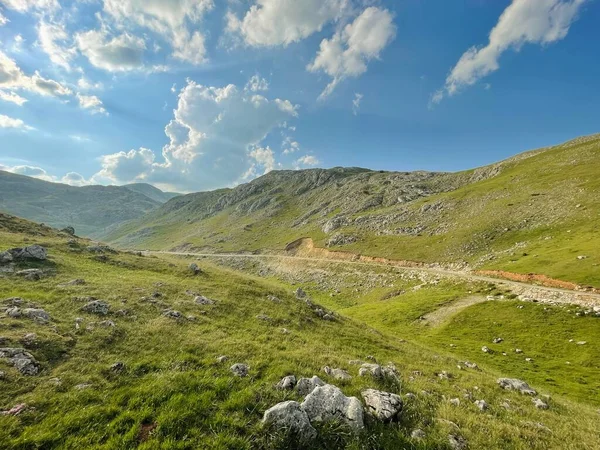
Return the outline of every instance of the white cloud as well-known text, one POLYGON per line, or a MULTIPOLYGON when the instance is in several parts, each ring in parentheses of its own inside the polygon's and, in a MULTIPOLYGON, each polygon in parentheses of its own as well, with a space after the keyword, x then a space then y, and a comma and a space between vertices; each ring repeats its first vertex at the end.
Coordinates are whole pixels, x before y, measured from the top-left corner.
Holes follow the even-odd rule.
POLYGON ((511 4, 505 9, 495 27, 491 30, 488 44, 483 47, 472 47, 465 52, 451 71, 446 80, 444 87, 432 95, 431 102, 438 103, 446 96, 451 96, 463 89, 474 84, 482 78, 499 69, 499 59, 504 52, 510 49, 517 51, 526 43, 546 45, 564 39, 580 8, 586 0, 514 0, 511 4))
POLYGON ((106 29, 92 30, 77 34, 76 39, 77 45, 82 54, 86 56, 90 62, 94 66, 110 72, 129 71, 144 68, 143 57, 146 46, 144 39, 130 34, 126 32, 115 37, 110 37, 106 29))
POLYGON ((253 46, 269 46, 288 45, 306 38, 316 32, 320 31, 328 23, 340 19, 347 9, 349 4, 348 0, 256 0, 241 20, 232 13, 227 14, 228 32, 239 33, 246 44, 253 46))
POLYGON ((260 77, 257 73, 256 75, 252 76, 246 85, 244 89, 253 92, 268 91, 269 87, 269 82, 265 79, 260 77))
POLYGON ((74 172, 70 172, 63 176, 60 180, 61 182, 73 186, 83 186, 91 184, 91 182, 78 173, 74 172))
POLYGON ((0 26, 2 26, 6 25, 9 21, 2 13, 0 10, 0 26))
POLYGON ((219 87, 204 86, 189 80, 179 94, 178 104, 174 112, 174 117, 164 129, 169 141, 162 150, 162 163, 152 150, 144 148, 103 156, 102 161, 102 170, 93 178, 110 182, 123 183, 142 180, 181 191, 216 188, 237 183, 253 167, 266 170, 275 166, 275 162, 270 160, 271 150, 260 145, 269 133, 297 114, 296 107, 286 100, 270 99, 258 94, 230 85, 219 87))
POLYGON ((188 24, 198 25, 206 12, 213 8, 213 0, 172 0, 168 1, 160 0, 104 0, 104 11, 116 21, 119 27, 126 28, 126 23, 134 23, 142 27, 147 28, 169 40, 173 48, 173 56, 177 59, 194 64, 200 64, 206 60, 205 36, 195 27, 191 30, 188 24))
POLYGON ((176 83, 173 83, 173 84, 170 90, 173 93, 175 93, 177 89, 177 87, 176 83))
POLYGON ((35 9, 47 11, 54 11, 61 8, 57 0, 0 0, 0 3, 4 4, 8 9, 16 10, 21 13, 27 12, 30 10, 35 9))
POLYGON ((294 153, 300 150, 300 144, 296 141, 293 140, 290 136, 286 136, 282 143, 283 150, 283 154, 285 155, 294 153))
POLYGON ((301 157, 294 161, 294 168, 296 169, 300 169, 304 168, 317 166, 320 162, 315 156, 311 155, 306 155, 301 157))
POLYGON ((355 93, 354 98, 352 102, 352 110, 354 115, 357 115, 360 108, 361 103, 363 96, 363 94, 357 93, 355 93))
POLYGON ((4 115, 0 114, 0 128, 18 129, 23 130, 31 130, 32 128, 24 123, 21 119, 17 119, 4 115))
POLYGON ((324 39, 321 43, 315 60, 308 65, 307 69, 312 72, 324 72, 333 79, 320 96, 321 99, 329 95, 342 80, 349 77, 357 77, 366 72, 368 62, 373 59, 378 59, 384 48, 394 39, 396 32, 392 14, 387 10, 369 6, 355 20, 336 33, 331 39, 324 39))
POLYGON ((97 96, 91 95, 84 95, 77 93, 76 97, 78 98, 79 104, 81 108, 90 110, 92 114, 100 114, 109 115, 105 109, 101 100, 97 96))
POLYGON ((14 92, 7 92, 0 90, 0 100, 17 104, 19 106, 21 106, 28 101, 27 99, 19 95, 14 92))
POLYGON ((40 167, 28 165, 21 165, 10 167, 0 165, 0 170, 2 170, 17 174, 35 178, 50 182, 59 182, 75 186, 82 186, 91 184, 91 180, 87 180, 81 175, 75 172, 70 172, 61 178, 48 174, 47 171, 40 167))
POLYGON ((41 20, 38 26, 38 39, 41 47, 53 63, 70 71, 70 61, 76 54, 75 48, 66 46, 65 42, 70 38, 63 23, 51 23, 41 20), (60 44, 62 41, 63 45, 60 44))
POLYGON ((86 78, 87 77, 82 76, 78 81, 77 84, 78 88, 83 91, 99 90, 103 89, 103 84, 99 82, 94 83, 86 78))

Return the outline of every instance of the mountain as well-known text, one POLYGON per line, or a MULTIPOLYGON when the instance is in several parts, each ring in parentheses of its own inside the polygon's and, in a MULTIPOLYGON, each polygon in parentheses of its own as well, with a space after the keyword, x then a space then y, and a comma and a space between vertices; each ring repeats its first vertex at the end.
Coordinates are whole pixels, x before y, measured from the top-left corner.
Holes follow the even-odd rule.
POLYGON ((74 227, 78 235, 94 237, 108 228, 126 221, 138 218, 160 206, 170 195, 148 185, 112 186, 89 186, 77 187, 45 181, 0 170, 0 210, 15 215, 59 228, 70 226, 74 227))
POLYGON ((164 192, 157 188, 149 184, 145 183, 135 183, 121 186, 130 190, 144 195, 153 200, 160 203, 164 203, 181 194, 170 192, 164 192))
POLYGON ((584 285, 600 286, 600 164, 600 134, 576 139, 557 146, 530 151, 489 166, 456 173, 406 172, 385 172, 354 168, 315 169, 299 171, 273 171, 249 183, 230 189, 186 195, 174 198, 157 209, 102 236, 120 247, 146 249, 181 249, 209 251, 234 251, 281 250, 298 238, 311 237, 316 245, 366 255, 431 263, 457 264, 483 270, 505 271, 520 274, 535 273, 584 285))
POLYGON ((505 296, 509 294, 486 283, 457 285, 429 276, 422 279, 392 268, 347 266, 317 266, 313 272, 322 279, 320 286, 303 278, 305 292, 293 293, 309 265, 304 261, 287 273, 294 282, 241 273, 196 259, 197 271, 190 271, 188 259, 121 252, 28 221, 0 214, 0 251, 36 245, 38 259, 0 260, 0 449, 65 448, 124 449, 384 449, 598 449, 598 363, 599 319, 574 306, 568 308, 518 300, 486 301, 486 296, 505 296), (324 310, 320 298, 346 308, 350 315, 324 310), (388 313, 379 325, 373 318, 374 308, 387 308, 388 313), (316 388, 308 382, 315 376, 328 385, 316 388), (507 388, 526 388, 528 395, 507 388), (286 386, 276 387, 285 376, 286 386))

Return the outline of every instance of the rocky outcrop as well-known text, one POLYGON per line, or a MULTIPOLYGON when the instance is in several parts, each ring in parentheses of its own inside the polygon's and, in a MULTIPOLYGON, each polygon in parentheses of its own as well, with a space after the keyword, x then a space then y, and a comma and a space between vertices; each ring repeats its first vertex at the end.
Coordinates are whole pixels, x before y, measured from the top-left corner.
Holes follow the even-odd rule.
POLYGON ((285 377, 275 386, 279 390, 293 390, 297 383, 296 378, 294 375, 290 375, 285 377))
POLYGON ((300 378, 296 385, 296 390, 300 396, 304 396, 310 394, 315 388, 320 386, 324 386, 325 384, 319 377, 315 376, 311 378, 300 378))
POLYGON ((346 397, 340 389, 335 386, 329 385, 316 387, 305 399, 301 407, 306 413, 311 423, 314 422, 323 422, 331 420, 340 420, 356 430, 360 430, 364 427, 363 414, 363 408, 361 402, 355 397, 346 397))
POLYGON ((233 373, 236 376, 240 377, 244 377, 248 376, 249 370, 249 366, 246 364, 240 363, 236 363, 230 367, 230 369, 233 373))
POLYGON ((534 395, 538 393, 533 389, 525 382, 521 380, 517 379, 503 378, 499 378, 497 381, 498 385, 504 389, 509 390, 515 390, 520 392, 523 394, 534 395))
POLYGON ((317 432, 311 424, 308 416, 299 403, 295 401, 288 401, 277 404, 265 411, 262 422, 265 424, 274 425, 281 429, 286 430, 298 436, 302 441, 306 442, 316 438, 317 432))
POLYGON ((33 356, 23 348, 0 348, 0 358, 8 359, 9 364, 15 367, 21 374, 29 376, 37 375, 39 371, 39 364, 33 356))
POLYGON ((371 389, 367 389, 361 393, 366 405, 368 413, 380 420, 386 422, 392 421, 398 419, 403 407, 403 402, 401 397, 396 394, 371 389))
POLYGON ((107 315, 110 310, 110 306, 105 302, 98 300, 94 300, 89 302, 80 309, 83 311, 92 314, 103 315, 107 315))

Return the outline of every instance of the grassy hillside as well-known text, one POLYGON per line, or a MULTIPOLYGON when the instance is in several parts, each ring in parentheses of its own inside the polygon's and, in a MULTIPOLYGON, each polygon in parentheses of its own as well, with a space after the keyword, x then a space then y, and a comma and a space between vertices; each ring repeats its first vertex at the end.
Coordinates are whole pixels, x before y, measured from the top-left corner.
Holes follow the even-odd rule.
POLYGON ((7 172, 0 170, 0 211, 47 224, 59 228, 70 226, 74 227, 77 233, 84 236, 95 236, 112 226, 140 217, 156 208, 173 196, 148 185, 131 185, 122 187, 112 186, 92 186, 76 187, 63 184, 49 182, 7 172))
POLYGON ((70 237, 25 221, 0 215, 0 241, 4 247, 42 244, 48 248, 49 261, 20 265, 17 269, 36 266, 47 273, 40 281, 29 281, 5 271, 0 275, 0 297, 6 306, 16 296, 47 311, 52 318, 46 325, 24 318, 0 317, 2 347, 25 347, 42 365, 38 376, 23 376, 0 358, 0 371, 6 373, 0 383, 0 410, 7 410, 20 403, 27 404, 21 415, 0 415, 0 448, 13 449, 45 448, 138 448, 193 449, 296 448, 299 442, 260 424, 263 411, 281 400, 302 399, 294 392, 276 391, 273 385, 285 375, 308 376, 315 374, 340 387, 346 395, 357 395, 368 386, 403 394, 414 393, 414 398, 405 397, 405 407, 399 423, 386 424, 371 422, 357 435, 334 423, 318 426, 319 436, 311 448, 450 448, 449 434, 464 441, 471 448, 505 449, 594 448, 600 444, 595 408, 569 394, 552 396, 549 410, 535 409, 531 397, 499 389, 495 381, 499 373, 492 370, 457 370, 458 359, 400 339, 386 331, 380 332, 343 316, 332 322, 319 319, 306 303, 294 299, 291 285, 274 279, 263 279, 198 262, 204 272, 195 277, 187 268, 188 261, 142 257, 135 254, 87 251, 87 241, 69 241, 70 237), (348 360, 365 359, 371 354, 381 362, 391 361, 397 365, 403 383, 397 385, 357 376, 357 366, 350 365, 348 360), (90 295, 106 301, 111 306, 109 314, 101 317, 81 311, 90 295), (354 377, 345 383, 335 380, 319 370, 324 365, 346 368, 354 377), (229 364, 240 362, 250 364, 250 377, 238 378, 229 371, 229 364), (200 307, 186 291, 201 293, 216 300, 216 304, 200 307), (183 317, 177 321, 162 314, 165 309, 181 311, 183 317), (490 408, 481 412, 473 403, 475 399, 485 399, 490 408), (411 438, 412 429, 423 429, 425 438, 411 438), (218 364, 216 356, 229 355, 227 364, 218 364), (121 372, 110 368, 117 362, 125 363, 121 372), (86 283, 64 285, 72 279, 83 279, 86 283), (453 406, 448 399, 460 397, 460 406, 453 406), (269 321, 256 319, 259 314, 269 315, 269 321), (282 302, 274 302, 267 297, 275 294, 282 302), (450 373, 449 379, 436 375, 444 371, 450 373))
POLYGON ((160 203, 164 203, 181 194, 170 192, 164 192, 157 188, 149 184, 145 183, 134 183, 122 186, 132 191, 140 193, 151 199, 156 201, 160 203))
POLYGON ((312 237, 318 245, 369 255, 429 262, 467 262, 473 267, 524 273, 533 272, 568 281, 600 287, 600 165, 600 135, 577 139, 555 147, 528 152, 500 163, 474 170, 452 174, 418 172, 410 173, 375 172, 361 169, 341 169, 273 172, 235 189, 182 196, 168 202, 159 209, 102 237, 122 247, 155 249, 186 248, 233 251, 283 248, 288 243, 302 236, 312 237))

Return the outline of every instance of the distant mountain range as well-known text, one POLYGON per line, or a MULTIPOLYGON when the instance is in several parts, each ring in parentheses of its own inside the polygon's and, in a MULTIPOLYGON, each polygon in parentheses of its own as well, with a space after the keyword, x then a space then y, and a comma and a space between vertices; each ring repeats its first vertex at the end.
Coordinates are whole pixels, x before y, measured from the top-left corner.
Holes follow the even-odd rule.
POLYGON ((74 227, 78 235, 94 237, 107 233, 109 228, 130 220, 139 218, 159 207, 160 205, 178 194, 164 192, 148 184, 134 184, 122 186, 89 186, 77 187, 45 181, 0 170, 0 211, 59 228, 70 226, 74 227))

